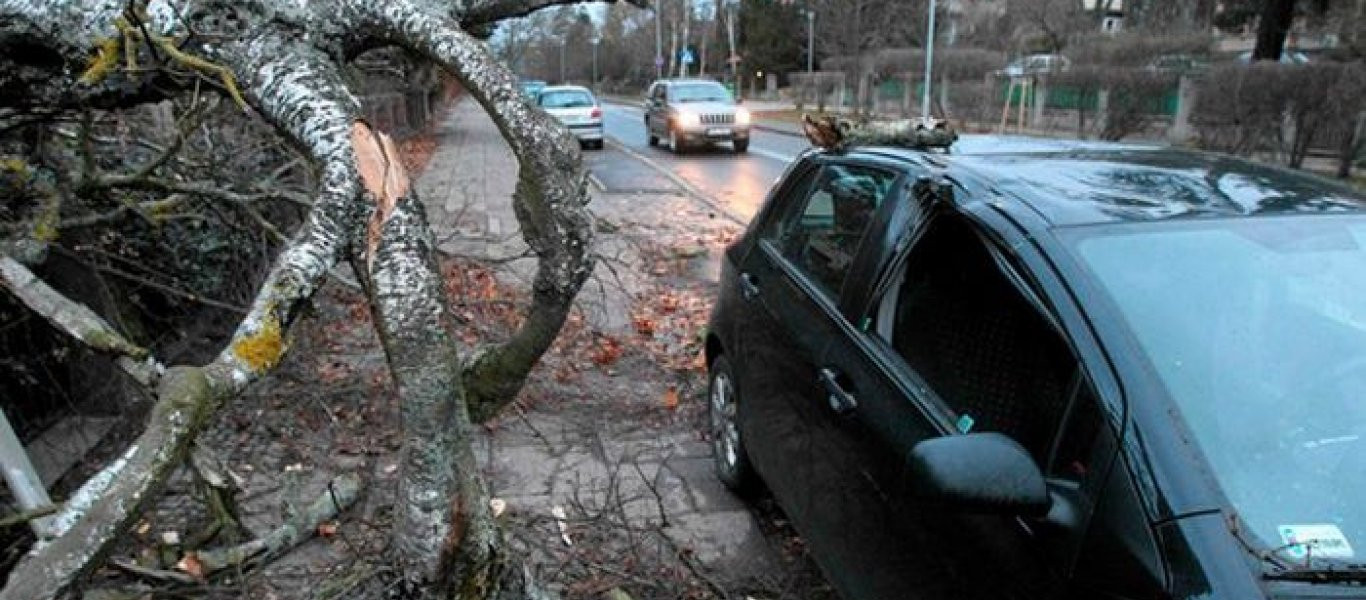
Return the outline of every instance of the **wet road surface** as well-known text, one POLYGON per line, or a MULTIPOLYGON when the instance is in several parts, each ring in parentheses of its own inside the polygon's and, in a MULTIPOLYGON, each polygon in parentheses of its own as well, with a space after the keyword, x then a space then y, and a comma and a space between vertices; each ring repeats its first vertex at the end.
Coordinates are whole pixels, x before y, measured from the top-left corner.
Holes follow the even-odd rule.
POLYGON ((609 144, 603 151, 585 151, 585 161, 596 180, 608 191, 633 192, 680 192, 679 179, 692 189, 687 191, 705 196, 738 220, 747 221, 754 215, 774 181, 808 144, 804 138, 753 129, 749 151, 744 154, 735 154, 728 144, 718 144, 710 147, 694 148, 682 155, 675 155, 665 145, 649 147, 641 109, 619 104, 604 104, 604 130, 610 142, 615 142, 619 147, 609 144))

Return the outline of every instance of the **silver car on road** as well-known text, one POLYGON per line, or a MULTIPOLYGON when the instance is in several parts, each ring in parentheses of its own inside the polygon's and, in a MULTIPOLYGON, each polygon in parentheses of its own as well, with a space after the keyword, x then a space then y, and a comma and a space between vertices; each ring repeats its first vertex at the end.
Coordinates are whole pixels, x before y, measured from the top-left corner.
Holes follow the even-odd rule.
POLYGON ((656 81, 647 91, 645 102, 645 123, 648 133, 648 141, 651 146, 657 145, 660 139, 667 138, 674 153, 682 153, 689 145, 729 141, 736 153, 746 152, 749 146, 751 117, 748 110, 738 104, 728 89, 716 81, 701 79, 668 79, 656 81))
POLYGON ((603 147, 603 131, 602 110, 598 101, 588 89, 580 86, 563 85, 544 87, 537 96, 538 106, 564 124, 577 138, 583 147, 599 149, 603 147))

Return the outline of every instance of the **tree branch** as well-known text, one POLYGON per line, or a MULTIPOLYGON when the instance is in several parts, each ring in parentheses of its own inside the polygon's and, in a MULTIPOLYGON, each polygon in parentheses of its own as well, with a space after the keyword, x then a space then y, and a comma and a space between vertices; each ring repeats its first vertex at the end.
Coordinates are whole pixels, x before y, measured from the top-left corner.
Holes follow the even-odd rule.
POLYGON ((585 205, 591 200, 577 142, 544 113, 531 107, 518 91, 515 76, 488 53, 486 47, 440 16, 427 14, 406 0, 372 5, 392 40, 427 55, 453 72, 491 116, 518 159, 520 170, 512 205, 525 241, 538 258, 532 293, 532 303, 522 325, 506 343, 484 349, 466 362, 465 381, 471 417, 475 423, 489 419, 515 398, 532 367, 557 336, 578 291, 594 267, 590 252, 593 236, 593 221, 585 205))
POLYGON ((0 284, 24 304, 57 328, 94 349, 119 356, 128 356, 138 359, 148 357, 148 351, 128 340, 89 308, 68 298, 49 286, 21 264, 7 256, 0 256, 0 284))
POLYGON ((110 477, 107 490, 83 513, 70 515, 72 524, 69 530, 32 554, 12 571, 5 587, 0 592, 0 600, 45 600, 57 596, 102 562, 115 541, 138 519, 142 510, 156 499, 170 473, 181 463, 189 443, 217 408, 222 396, 202 369, 178 367, 169 370, 159 383, 156 404, 149 419, 149 425, 133 445, 116 477, 110 477))
MULTIPOLYGON (((508 19, 522 17, 542 9, 558 5, 579 4, 583 0, 476 0, 467 7, 452 14, 464 27, 471 27, 489 25, 508 19)), ((643 9, 650 7, 650 0, 605 0, 610 3, 622 1, 643 9)))
POLYGON ((263 537, 231 547, 201 551, 194 555, 201 569, 200 576, 205 577, 228 568, 244 568, 252 564, 263 562, 281 554, 310 538, 324 522, 334 519, 356 501, 361 491, 361 482, 359 477, 353 474, 342 474, 330 480, 325 490, 309 505, 263 537))

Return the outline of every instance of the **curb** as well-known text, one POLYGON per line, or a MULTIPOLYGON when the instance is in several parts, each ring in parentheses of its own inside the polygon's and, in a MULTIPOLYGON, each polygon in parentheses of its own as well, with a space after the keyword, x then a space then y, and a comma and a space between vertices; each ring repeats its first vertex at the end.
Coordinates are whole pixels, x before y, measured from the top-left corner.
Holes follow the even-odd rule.
POLYGON ((609 145, 615 149, 640 162, 661 174, 677 186, 688 196, 704 205, 721 216, 743 227, 748 226, 750 220, 733 212, 728 208, 722 205, 700 189, 652 159, 628 147, 614 139, 607 139, 609 145))

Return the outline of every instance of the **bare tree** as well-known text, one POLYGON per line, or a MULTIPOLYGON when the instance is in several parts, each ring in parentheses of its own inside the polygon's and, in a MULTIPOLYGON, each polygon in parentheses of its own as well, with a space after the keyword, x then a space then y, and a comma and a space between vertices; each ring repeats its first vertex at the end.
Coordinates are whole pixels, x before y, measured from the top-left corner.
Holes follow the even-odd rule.
POLYGON ((815 4, 820 33, 818 40, 824 55, 840 58, 836 62, 846 65, 847 76, 856 84, 856 104, 861 110, 871 103, 871 79, 874 72, 873 55, 878 49, 923 44, 927 17, 927 2, 899 0, 823 0, 815 4))
POLYGON ((307 216, 283 248, 226 346, 208 364, 166 367, 76 300, 49 287, 24 264, 44 242, 40 227, 19 228, 3 240, 0 279, 10 294, 60 330, 114 358, 157 399, 146 428, 123 458, 89 481, 58 517, 61 532, 13 570, 0 595, 4 600, 57 597, 95 567, 159 492, 197 434, 223 405, 280 362, 291 326, 332 267, 347 259, 362 278, 403 407, 404 451, 394 534, 398 565, 407 578, 449 596, 522 598, 542 595, 516 556, 510 556, 489 511, 487 493, 468 444, 470 426, 490 417, 511 400, 563 324, 572 299, 591 270, 592 222, 584 207, 589 197, 576 142, 518 95, 514 76, 469 32, 564 0, 391 0, 297 0, 293 2, 198 0, 0 0, 0 108, 29 115, 70 108, 120 109, 152 102, 209 84, 244 110, 255 111, 315 163, 319 180, 307 216), (520 329, 502 344, 467 353, 456 346, 423 211, 391 142, 360 119, 360 105, 343 75, 343 66, 366 50, 396 45, 428 58, 451 72, 494 119, 520 162, 520 179, 513 201, 524 238, 539 260, 530 304, 520 329))
POLYGON ((1018 0, 1008 3, 1007 16, 1022 29, 1021 35, 1033 37, 1033 42, 1025 42, 1031 51, 1054 53, 1063 51, 1076 33, 1090 29, 1094 22, 1088 12, 1084 10, 1080 0, 1018 0))

